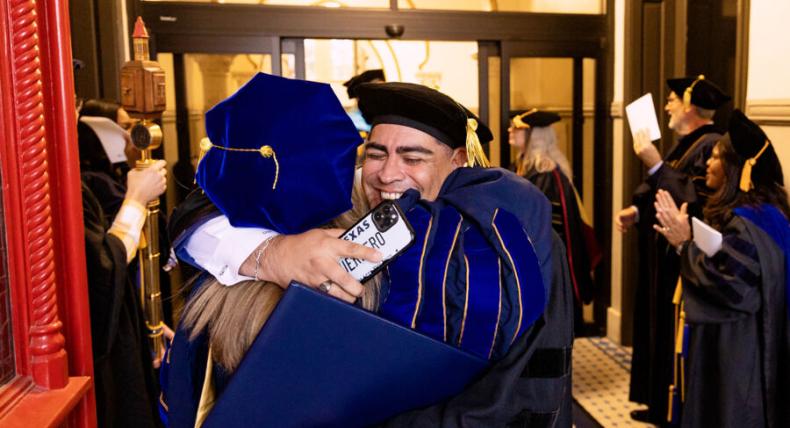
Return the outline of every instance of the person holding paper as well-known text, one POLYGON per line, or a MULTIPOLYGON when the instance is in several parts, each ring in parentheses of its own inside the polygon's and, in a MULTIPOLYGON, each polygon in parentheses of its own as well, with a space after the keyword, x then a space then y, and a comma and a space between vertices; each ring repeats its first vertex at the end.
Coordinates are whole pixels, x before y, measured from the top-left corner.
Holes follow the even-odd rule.
MULTIPOLYGON (((490 131, 456 101, 428 87, 402 83, 368 84, 357 87, 360 109, 373 126, 360 173, 364 201, 373 207, 385 199, 397 199, 418 235, 413 246, 387 267, 377 311, 382 317, 491 361, 490 369, 468 389, 442 403, 404 413, 385 423, 391 426, 503 425, 534 420, 570 426, 570 363, 572 336, 572 303, 562 245, 550 227, 550 205, 538 189, 506 170, 478 167, 487 163, 479 142, 492 139, 490 131), (467 294, 473 285, 476 294, 467 298, 467 294)), ((292 279, 348 302, 354 302, 366 289, 338 266, 338 258, 361 258, 376 261, 376 251, 338 239, 341 231, 315 229, 348 208, 343 188, 350 192, 357 133, 345 114, 338 114, 327 104, 302 107, 311 113, 311 120, 303 124, 309 136, 297 141, 290 138, 292 127, 269 117, 300 110, 298 105, 328 98, 298 95, 289 85, 317 85, 260 75, 206 116, 210 140, 206 147, 207 156, 201 160, 197 180, 206 193, 194 193, 174 214, 171 233, 182 259, 207 269, 220 283, 230 286, 246 279, 264 280, 286 289, 292 279), (224 163, 245 144, 253 144, 263 137, 280 160, 278 165, 260 155, 251 157, 247 169, 224 163), (251 180, 250 171, 262 171, 267 179, 253 179, 256 185, 249 188, 238 183, 251 180), (269 136, 258 133, 261 118, 270 118, 269 136), (289 101, 268 106, 259 103, 264 97, 289 101), (245 135, 240 126, 245 121, 255 124, 245 135), (310 173, 295 166, 310 161, 310 173), (349 123, 341 126, 339 116, 349 123)), ((179 416, 177 426, 190 425, 195 412, 189 410, 179 416)), ((171 381, 184 381, 184 376, 170 374, 171 381)), ((191 398, 176 392, 176 401, 191 398)), ((196 402, 183 404, 195 410, 196 402)))
POLYGON ((715 143, 723 135, 713 124, 712 119, 717 108, 731 100, 716 85, 702 76, 685 78, 667 79, 670 90, 665 109, 669 116, 669 127, 678 135, 678 140, 663 160, 644 130, 636 131, 634 150, 647 169, 648 176, 636 189, 633 196, 633 205, 620 211, 615 217, 616 228, 624 233, 636 224, 639 234, 639 281, 635 287, 633 343, 633 354, 629 400, 648 405, 647 410, 636 410, 630 415, 635 419, 659 424, 666 421, 668 390, 671 384, 672 374, 673 321, 672 288, 678 280, 679 264, 677 256, 660 236, 652 228, 655 213, 653 205, 657 188, 666 189, 678 203, 687 202, 691 213, 699 213, 706 197, 710 192, 702 178, 705 174, 705 164, 715 143))
POLYGON ((552 226, 565 244, 575 301, 574 310, 574 329, 577 335, 584 335, 584 320, 582 314, 583 304, 591 302, 594 294, 593 270, 602 257, 590 221, 586 219, 585 211, 577 192, 571 181, 573 175, 568 161, 557 145, 557 136, 551 125, 561 120, 559 114, 534 109, 516 112, 511 115, 511 125, 509 129, 509 144, 519 152, 515 163, 510 169, 534 184, 543 192, 552 204, 552 226))
POLYGON ((714 192, 704 208, 704 220, 722 234, 721 248, 711 254, 704 254, 700 236, 691 237, 686 202, 678 209, 669 192, 659 191, 655 204, 660 225, 654 226, 680 254, 683 283, 680 318, 685 320, 685 328, 679 329, 678 343, 686 343, 677 370, 685 372, 681 383, 676 386, 683 391, 681 425, 685 427, 790 427, 790 337, 788 303, 790 255, 790 209, 781 166, 773 145, 761 129, 738 110, 734 110, 728 132, 716 145, 707 166, 706 183, 714 192))

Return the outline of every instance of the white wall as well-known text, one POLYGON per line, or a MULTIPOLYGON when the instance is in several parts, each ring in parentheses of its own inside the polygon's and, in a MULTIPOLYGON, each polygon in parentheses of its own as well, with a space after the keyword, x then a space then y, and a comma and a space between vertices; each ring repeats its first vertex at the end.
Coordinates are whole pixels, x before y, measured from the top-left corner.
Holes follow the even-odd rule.
MULTIPOLYGON (((614 68, 613 99, 611 108, 613 136, 612 141, 613 145, 612 212, 615 213, 624 207, 623 195, 623 156, 625 152, 624 148, 623 133, 624 53, 625 0, 613 0, 615 17, 614 46, 614 68)), ((607 337, 618 343, 622 342, 621 328, 622 318, 622 286, 621 282, 622 274, 622 234, 612 227, 610 259, 611 263, 611 285, 610 306, 607 310, 607 337)))
POLYGON ((750 118, 760 123, 772 141, 783 166, 786 188, 790 183, 790 46, 788 42, 787 24, 790 20, 790 0, 752 0, 750 6, 747 94, 746 113, 750 118))

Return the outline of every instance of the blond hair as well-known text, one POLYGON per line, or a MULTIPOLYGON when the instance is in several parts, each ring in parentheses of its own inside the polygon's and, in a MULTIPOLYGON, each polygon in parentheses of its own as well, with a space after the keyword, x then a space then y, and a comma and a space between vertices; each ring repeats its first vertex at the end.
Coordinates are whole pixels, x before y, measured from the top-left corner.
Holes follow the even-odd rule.
POLYGON ((572 179, 572 171, 568 161, 557 145, 557 139, 555 131, 549 126, 545 127, 533 127, 527 131, 528 141, 525 142, 524 150, 519 156, 516 163, 516 173, 524 177, 533 170, 539 173, 549 172, 553 170, 558 166, 565 176, 572 179))
MULTIPOLYGON (((213 360, 229 373, 233 373, 273 311, 285 291, 275 283, 260 281, 244 281, 232 286, 225 286, 212 277, 200 286, 185 307, 182 316, 182 324, 189 333, 189 341, 193 340, 201 334, 208 335, 213 360)), ((352 225, 369 210, 362 188, 360 175, 356 174, 352 196, 353 208, 336 218, 329 226, 346 229, 352 225)), ((378 307, 380 283, 380 278, 377 276, 366 283, 361 299, 361 306, 372 311, 378 307)))

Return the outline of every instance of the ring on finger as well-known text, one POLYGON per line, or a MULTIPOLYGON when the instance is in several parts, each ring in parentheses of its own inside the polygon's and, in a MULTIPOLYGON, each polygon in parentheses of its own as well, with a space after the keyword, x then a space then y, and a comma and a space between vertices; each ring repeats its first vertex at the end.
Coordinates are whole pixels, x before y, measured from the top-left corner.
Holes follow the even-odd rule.
POLYGON ((319 285, 319 290, 326 294, 329 294, 334 284, 333 282, 328 280, 329 281, 325 281, 320 284, 319 285))

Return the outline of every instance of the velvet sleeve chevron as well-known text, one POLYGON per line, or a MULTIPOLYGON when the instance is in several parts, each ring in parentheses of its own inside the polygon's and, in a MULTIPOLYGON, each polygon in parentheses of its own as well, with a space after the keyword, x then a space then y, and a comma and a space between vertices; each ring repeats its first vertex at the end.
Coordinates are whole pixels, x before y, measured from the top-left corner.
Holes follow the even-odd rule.
POLYGON ((712 257, 708 257, 692 243, 684 251, 681 258, 682 262, 681 272, 684 280, 684 295, 688 305, 697 309, 686 311, 690 314, 697 314, 705 322, 727 322, 757 312, 760 308, 759 290, 761 278, 761 273, 758 252, 742 218, 735 216, 722 231, 723 237, 722 248, 712 257))

